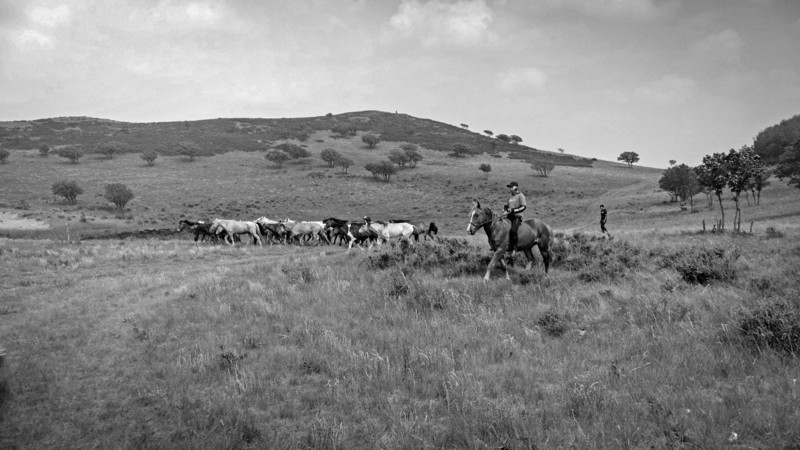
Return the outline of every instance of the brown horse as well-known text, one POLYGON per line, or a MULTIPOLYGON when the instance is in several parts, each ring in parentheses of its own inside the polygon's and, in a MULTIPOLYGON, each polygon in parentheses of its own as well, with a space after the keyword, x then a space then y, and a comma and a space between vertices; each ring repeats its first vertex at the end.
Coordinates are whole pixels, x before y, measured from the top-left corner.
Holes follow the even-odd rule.
MULTIPOLYGON (((488 281, 491 271, 499 260, 503 265, 506 272, 506 278, 510 279, 506 263, 502 258, 508 247, 511 222, 503 215, 495 215, 490 208, 482 208, 478 201, 474 199, 469 218, 468 233, 474 235, 481 227, 486 232, 489 244, 494 253, 484 276, 484 282, 488 281)), ((552 258, 549 247, 553 235, 549 226, 540 220, 530 219, 523 222, 518 229, 518 240, 517 249, 523 251, 528 261, 527 269, 530 269, 535 260, 532 249, 535 244, 541 253, 546 274, 548 272, 550 263, 552 258)))

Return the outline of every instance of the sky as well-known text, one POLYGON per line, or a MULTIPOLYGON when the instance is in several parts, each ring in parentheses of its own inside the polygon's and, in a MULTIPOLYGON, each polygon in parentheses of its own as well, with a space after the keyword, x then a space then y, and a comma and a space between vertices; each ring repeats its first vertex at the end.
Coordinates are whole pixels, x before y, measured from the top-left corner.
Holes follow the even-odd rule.
POLYGON ((133 122, 179 121, 225 117, 307 117, 366 110, 394 111, 456 125, 467 124, 471 131, 516 134, 530 147, 614 161, 621 152, 636 151, 643 166, 667 167, 669 159, 696 166, 705 155, 751 144, 759 131, 800 113, 800 0, 153 0, 0 0, 0 120, 26 120, 65 116, 86 116, 133 122))

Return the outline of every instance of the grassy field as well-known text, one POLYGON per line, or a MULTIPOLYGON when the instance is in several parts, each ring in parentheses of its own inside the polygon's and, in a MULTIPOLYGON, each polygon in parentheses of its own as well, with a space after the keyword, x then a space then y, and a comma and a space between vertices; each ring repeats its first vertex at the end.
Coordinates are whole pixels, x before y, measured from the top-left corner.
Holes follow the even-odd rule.
MULTIPOLYGON (((106 160, 90 154, 75 165, 54 156, 42 158, 33 150, 15 150, 0 170, 0 234, 0 328, 0 345, 7 353, 0 371, 1 448, 800 448, 799 326, 800 320, 800 194, 776 180, 763 192, 760 206, 743 206, 743 230, 754 220, 753 233, 701 233, 720 215, 698 198, 697 213, 683 211, 656 187, 662 171, 599 161, 592 167, 558 166, 549 178, 538 177, 524 161, 485 154, 461 159, 425 148, 419 167, 401 171, 388 183, 372 179, 362 165, 382 158, 400 143, 383 142, 371 151, 357 139, 335 139, 316 131, 305 141, 313 161, 275 169, 257 152, 235 151, 193 161, 162 155, 151 168, 133 153, 106 160), (76 236, 175 226, 181 217, 359 218, 367 213, 377 220, 400 217, 439 224, 444 243, 388 246, 368 253, 335 247, 193 245, 188 234, 164 239, 76 240, 76 236), (531 201, 533 212, 561 232, 552 271, 513 271, 510 283, 498 271, 488 285, 480 282, 489 255, 485 235, 464 235, 472 197, 500 210, 508 181, 517 180, 531 201), (101 197, 105 183, 124 182, 136 195, 125 211, 116 211, 101 197), (346 176, 324 167, 318 156, 323 148, 334 148, 357 162, 346 176), (51 195, 50 184, 63 178, 78 181, 85 190, 75 206, 51 195), (598 204, 609 206, 609 228, 615 240, 599 239, 598 204), (12 213, 41 225, 28 230, 8 219, 12 213), (482 162, 493 166, 487 181, 477 168, 482 162)), ((727 217, 733 216, 733 203, 726 199, 727 217)))

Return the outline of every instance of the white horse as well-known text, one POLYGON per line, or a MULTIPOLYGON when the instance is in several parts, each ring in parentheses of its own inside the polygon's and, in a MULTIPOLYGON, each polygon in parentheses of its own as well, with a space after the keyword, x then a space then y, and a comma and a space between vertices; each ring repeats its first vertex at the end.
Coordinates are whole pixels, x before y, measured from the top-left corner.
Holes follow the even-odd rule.
POLYGON ((255 222, 247 221, 230 220, 220 219, 214 219, 212 223, 210 231, 215 234, 219 234, 220 230, 226 230, 225 241, 234 246, 233 235, 238 234, 250 234, 259 245, 263 245, 263 244, 260 238, 259 227, 255 222))
POLYGON ((321 239, 322 240, 330 245, 330 241, 325 233, 325 227, 323 222, 282 222, 278 225, 289 235, 288 239, 293 240, 299 237, 305 237, 314 238, 318 244, 321 239))
POLYGON ((393 238, 406 238, 410 244, 411 240, 410 237, 415 234, 415 230, 414 226, 407 222, 397 223, 390 223, 372 222, 369 224, 364 224, 360 230, 363 233, 367 233, 371 229, 375 231, 378 235, 377 241, 379 246, 382 244, 382 241, 388 241, 393 238))

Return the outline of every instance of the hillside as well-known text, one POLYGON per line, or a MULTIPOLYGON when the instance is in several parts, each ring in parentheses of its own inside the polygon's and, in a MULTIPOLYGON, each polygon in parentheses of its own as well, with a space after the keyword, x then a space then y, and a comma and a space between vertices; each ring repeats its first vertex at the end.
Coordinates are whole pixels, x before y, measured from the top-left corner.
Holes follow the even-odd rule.
POLYGON ((401 114, 376 111, 364 111, 305 118, 238 118, 156 123, 132 123, 84 117, 65 117, 28 121, 0 122, 0 145, 7 149, 36 149, 45 144, 55 148, 66 146, 79 146, 91 153, 98 145, 109 142, 119 142, 127 145, 130 152, 155 150, 164 155, 175 155, 178 143, 185 141, 196 142, 203 150, 216 154, 237 150, 249 152, 262 150, 279 141, 295 140, 306 144, 313 133, 324 133, 335 136, 336 128, 352 128, 360 134, 370 133, 379 135, 383 141, 409 142, 434 151, 450 152, 454 144, 468 145, 474 154, 504 152, 513 158, 529 161, 547 161, 557 165, 580 166, 591 166, 591 159, 538 150, 521 144, 512 144, 448 124, 401 114))

